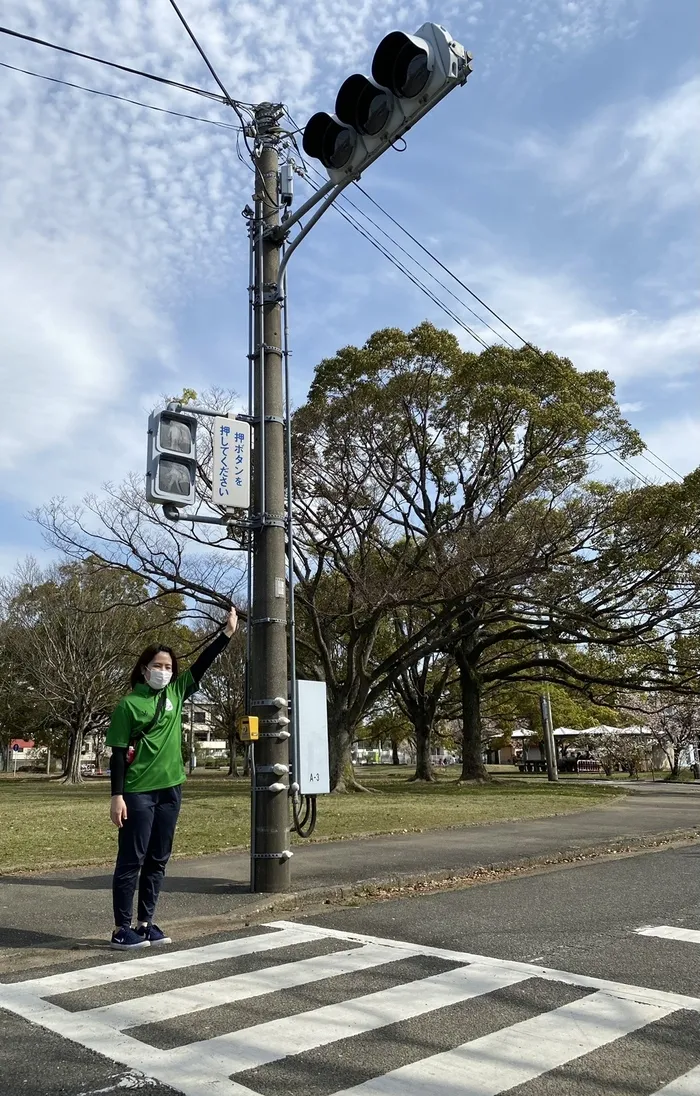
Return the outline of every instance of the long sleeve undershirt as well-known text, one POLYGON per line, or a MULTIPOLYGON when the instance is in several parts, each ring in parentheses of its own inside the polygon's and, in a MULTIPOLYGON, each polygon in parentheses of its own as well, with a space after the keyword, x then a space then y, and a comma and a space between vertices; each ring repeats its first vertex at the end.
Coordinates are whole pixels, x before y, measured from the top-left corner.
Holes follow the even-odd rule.
MULTIPOLYGON (((200 654, 189 670, 194 682, 194 688, 190 688, 186 694, 186 698, 190 696, 195 692, 207 670, 228 645, 230 638, 222 631, 200 654)), ((126 761, 127 747, 113 747, 110 762, 110 773, 111 793, 113 795, 123 795, 127 766, 126 761)))

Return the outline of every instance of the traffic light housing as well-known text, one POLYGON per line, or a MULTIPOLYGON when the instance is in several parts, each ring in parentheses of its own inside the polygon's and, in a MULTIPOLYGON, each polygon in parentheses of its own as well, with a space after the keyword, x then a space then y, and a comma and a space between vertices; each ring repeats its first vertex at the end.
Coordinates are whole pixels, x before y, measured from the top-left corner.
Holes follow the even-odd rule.
POLYGON ((372 78, 356 73, 347 78, 338 92, 334 115, 319 111, 310 118, 304 130, 303 149, 309 157, 320 160, 332 181, 338 183, 357 176, 454 88, 465 83, 471 71, 471 56, 440 24, 424 23, 413 36, 400 31, 393 31, 379 43, 372 62, 372 78))
POLYGON ((146 496, 150 503, 173 503, 179 506, 192 505, 195 501, 196 451, 196 437, 197 421, 196 416, 180 411, 163 410, 154 412, 149 416, 148 433, 148 458, 146 478, 146 496))

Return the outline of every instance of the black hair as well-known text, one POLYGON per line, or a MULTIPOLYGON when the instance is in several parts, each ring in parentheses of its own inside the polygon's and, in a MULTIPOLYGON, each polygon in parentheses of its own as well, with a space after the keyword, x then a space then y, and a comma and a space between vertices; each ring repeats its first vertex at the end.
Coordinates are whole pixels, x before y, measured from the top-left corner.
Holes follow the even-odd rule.
POLYGON ((172 663, 172 680, 174 681, 178 675, 178 662, 176 654, 171 647, 160 644, 156 644, 148 647, 142 652, 133 669, 130 676, 131 687, 134 688, 139 684, 144 684, 145 680, 143 672, 157 654, 162 652, 167 654, 171 657, 172 663))

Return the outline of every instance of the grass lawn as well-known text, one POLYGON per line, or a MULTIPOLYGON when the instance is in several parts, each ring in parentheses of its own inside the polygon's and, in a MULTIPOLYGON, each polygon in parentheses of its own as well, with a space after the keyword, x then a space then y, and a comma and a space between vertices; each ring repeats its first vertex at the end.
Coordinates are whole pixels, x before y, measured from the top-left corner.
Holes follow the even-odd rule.
MULTIPOLYGON (((409 768, 360 767, 358 776, 375 794, 320 797, 315 840, 339 839, 353 836, 438 829, 497 821, 544 817, 594 806, 620 792, 598 787, 551 786, 496 778, 486 786, 457 788, 457 769, 441 772, 436 786, 418 786, 408 783, 409 768)), ((76 787, 68 787, 53 779, 3 776, 0 780, 0 873, 110 862, 116 853, 116 832, 108 819, 109 781, 96 778, 76 787)), ((249 830, 249 781, 202 773, 187 781, 176 841, 176 856, 206 853, 247 846, 249 830)))

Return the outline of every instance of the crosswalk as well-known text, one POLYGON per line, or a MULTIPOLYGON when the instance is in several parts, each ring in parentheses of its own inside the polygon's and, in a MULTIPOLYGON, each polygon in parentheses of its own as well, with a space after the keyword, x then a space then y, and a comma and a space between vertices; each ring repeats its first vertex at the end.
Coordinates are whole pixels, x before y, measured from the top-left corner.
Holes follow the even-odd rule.
MULTIPOLYGON (((644 1096, 700 1096, 700 999, 536 966, 294 922, 276 921, 223 941, 189 949, 164 951, 0 985, 0 1007, 187 1096, 494 1096, 517 1091, 517 1096, 623 1091, 644 1096)), ((700 933, 647 926, 639 933, 700 944, 700 933)))

